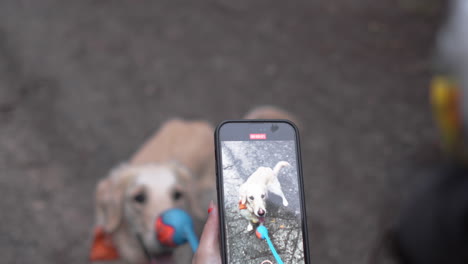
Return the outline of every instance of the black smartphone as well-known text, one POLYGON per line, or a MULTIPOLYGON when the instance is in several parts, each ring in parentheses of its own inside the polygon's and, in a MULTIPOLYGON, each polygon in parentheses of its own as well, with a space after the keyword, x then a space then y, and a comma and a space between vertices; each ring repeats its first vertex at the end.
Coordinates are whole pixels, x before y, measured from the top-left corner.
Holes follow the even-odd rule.
POLYGON ((221 248, 223 263, 261 264, 280 263, 309 263, 309 254, 307 225, 304 198, 302 171, 298 129, 292 122, 285 120, 231 120, 222 122, 217 128, 215 134, 215 141, 217 176, 218 204, 219 208, 221 248))

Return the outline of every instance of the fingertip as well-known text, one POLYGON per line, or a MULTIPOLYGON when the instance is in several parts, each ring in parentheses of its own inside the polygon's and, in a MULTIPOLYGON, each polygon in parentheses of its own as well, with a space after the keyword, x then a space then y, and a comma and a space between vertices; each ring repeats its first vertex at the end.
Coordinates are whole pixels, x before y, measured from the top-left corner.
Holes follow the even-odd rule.
POLYGON ((218 211, 217 206, 213 205, 210 209, 211 209, 211 212, 210 212, 204 227, 202 235, 202 240, 207 239, 209 240, 207 241, 213 241, 218 238, 217 237, 219 232, 219 226, 218 221, 219 223, 218 215, 218 211))
POLYGON ((209 207, 207 211, 208 211, 208 213, 209 215, 212 211, 214 207, 214 203, 212 199, 209 204, 209 207))
POLYGON ((214 206, 209 209, 211 209, 209 213, 209 218, 208 216, 207 225, 208 223, 208 222, 212 222, 211 224, 217 224, 218 216, 218 209, 216 205, 212 205, 214 206), (213 222, 214 220, 216 222, 213 222))

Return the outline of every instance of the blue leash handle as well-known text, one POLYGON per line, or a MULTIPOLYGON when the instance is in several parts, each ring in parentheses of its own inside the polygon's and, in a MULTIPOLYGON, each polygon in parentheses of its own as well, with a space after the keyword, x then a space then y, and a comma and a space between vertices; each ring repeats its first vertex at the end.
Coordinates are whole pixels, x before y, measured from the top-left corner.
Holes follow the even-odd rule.
POLYGON ((184 230, 185 232, 186 237, 194 253, 195 253, 199 245, 199 242, 197 237, 195 233, 194 232, 193 228, 189 226, 185 226, 184 230))
POLYGON ((256 231, 258 232, 257 235, 260 239, 265 239, 267 242, 271 251, 272 251, 273 255, 275 258, 278 264, 284 264, 281 258, 274 247, 268 235, 268 231, 266 227, 262 225, 258 226, 256 231), (261 237, 258 236, 261 235, 261 237))
MULTIPOLYGON (((166 211, 162 213, 158 219, 158 221, 161 220, 162 224, 157 232, 172 232, 171 237, 160 242, 164 245, 171 247, 180 246, 188 241, 193 251, 195 253, 199 245, 198 239, 194 231, 193 225, 193 221, 189 214, 183 210, 176 208, 166 210, 166 211)), ((157 235, 159 240, 159 234, 157 234, 157 235)))

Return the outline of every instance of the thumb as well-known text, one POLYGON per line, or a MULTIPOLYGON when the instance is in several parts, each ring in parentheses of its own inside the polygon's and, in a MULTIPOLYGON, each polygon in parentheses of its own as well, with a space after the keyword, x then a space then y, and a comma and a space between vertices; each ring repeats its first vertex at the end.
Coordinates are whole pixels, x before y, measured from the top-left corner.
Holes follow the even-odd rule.
POLYGON ((203 248, 208 247, 214 247, 218 248, 219 246, 219 224, 218 211, 217 206, 214 205, 213 201, 211 201, 209 207, 209 216, 206 223, 205 224, 201 238, 200 242, 200 246, 203 248))
POLYGON ((192 261, 192 264, 221 264, 221 260, 219 246, 219 226, 218 211, 216 207, 212 201, 210 203, 209 216, 203 230, 201 237, 199 246, 196 252, 192 261))

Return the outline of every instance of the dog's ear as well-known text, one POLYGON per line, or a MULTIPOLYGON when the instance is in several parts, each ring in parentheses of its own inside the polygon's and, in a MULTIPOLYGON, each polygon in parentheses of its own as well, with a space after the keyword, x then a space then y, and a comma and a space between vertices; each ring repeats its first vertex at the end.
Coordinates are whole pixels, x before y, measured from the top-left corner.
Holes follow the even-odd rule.
POLYGON ((199 187, 193 174, 189 169, 180 163, 176 161, 172 161, 169 165, 174 171, 178 180, 181 184, 183 189, 186 196, 187 205, 190 210, 196 217, 201 218, 206 217, 202 209, 200 204, 200 200, 198 196, 199 194, 199 187))
POLYGON ((242 204, 246 204, 247 200, 247 193, 246 189, 244 185, 241 185, 240 189, 239 190, 239 202, 242 204))
POLYGON ((90 253, 90 261, 107 261, 114 260, 119 258, 118 250, 112 240, 112 233, 117 229, 121 222, 122 214, 123 184, 118 182, 120 179, 119 175, 112 175, 120 172, 116 169, 111 172, 111 175, 99 182, 96 188, 95 195, 95 201, 96 223, 93 242, 90 253))
POLYGON ((112 170, 109 176, 98 183, 95 194, 96 210, 96 222, 97 226, 102 226, 107 233, 111 233, 115 231, 122 221, 123 201, 124 192, 128 182, 134 173, 129 166, 122 165, 112 170))
POLYGON ((107 233, 111 233, 116 230, 119 225, 121 221, 122 215, 122 191, 118 190, 115 185, 112 181, 112 179, 107 178, 100 181, 96 189, 95 200, 96 198, 96 225, 104 228, 107 233))

